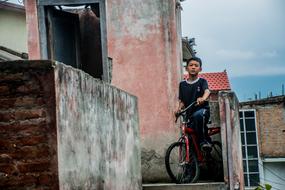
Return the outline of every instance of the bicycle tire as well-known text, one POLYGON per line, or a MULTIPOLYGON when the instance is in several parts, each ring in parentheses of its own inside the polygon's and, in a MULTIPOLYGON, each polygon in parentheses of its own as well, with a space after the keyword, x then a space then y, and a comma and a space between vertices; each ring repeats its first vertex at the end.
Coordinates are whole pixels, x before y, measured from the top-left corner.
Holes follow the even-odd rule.
POLYGON ((198 180, 200 173, 200 171, 197 158, 193 151, 190 151, 189 155, 190 161, 189 163, 186 163, 185 159, 186 155, 184 150, 186 150, 186 146, 184 142, 175 142, 170 145, 166 152, 165 160, 165 164, 167 172, 171 179, 176 183, 194 183, 198 180), (182 153, 179 159, 179 149, 182 153))
POLYGON ((217 141, 213 141, 212 144, 212 149, 210 153, 210 158, 207 163, 208 163, 208 166, 209 172, 213 177, 214 181, 220 182, 223 181, 224 177, 223 168, 222 148, 222 147, 221 143, 217 141))

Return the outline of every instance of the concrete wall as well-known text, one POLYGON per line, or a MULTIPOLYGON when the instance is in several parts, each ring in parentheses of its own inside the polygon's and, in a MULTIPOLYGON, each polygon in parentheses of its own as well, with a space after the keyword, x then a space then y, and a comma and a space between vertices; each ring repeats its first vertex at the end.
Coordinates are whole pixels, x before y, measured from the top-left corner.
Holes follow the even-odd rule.
MULTIPOLYGON (((165 151, 171 142, 177 139, 179 132, 175 127, 173 113, 177 106, 178 85, 182 75, 182 70, 181 66, 182 60, 181 32, 180 23, 180 9, 178 5, 179 0, 106 0, 106 13, 108 56, 112 58, 112 85, 124 90, 138 97, 138 104, 140 123, 140 130, 142 142, 142 168, 143 178, 145 182, 156 181, 169 180, 163 163, 165 151)), ((27 22, 29 34, 29 54, 31 59, 40 59, 40 53, 39 34, 36 0, 26 0, 27 16, 27 22)))
POLYGON ((284 189, 284 185, 285 169, 285 165, 284 161, 282 162, 263 162, 263 168, 264 176, 262 176, 261 181, 263 183, 267 183, 271 185, 272 185, 272 189, 284 189))
POLYGON ((26 25, 25 14, 23 10, 23 12, 19 12, 8 10, 0 9, 0 46, 8 47, 8 48, 21 52, 27 52, 27 34, 26 25))
POLYGON ((83 72, 60 64, 47 61, 20 61, 16 62, 0 62, 0 104, 0 189, 25 189, 29 188, 48 189, 111 189, 126 190, 141 189, 141 182, 140 149, 137 106, 137 99, 129 94, 95 79, 83 72))
POLYGON ((140 141, 138 124, 137 103, 136 98, 114 87, 93 78, 89 75, 81 71, 58 64, 55 70, 57 114, 58 136, 58 144, 59 180, 61 189, 108 189, 129 190, 141 189, 140 148, 140 141))
POLYGON ((244 190, 244 180, 242 159, 241 140, 240 132, 239 111, 239 103, 237 98, 234 92, 220 91, 218 95, 220 119, 221 135, 222 149, 223 155, 224 177, 225 182, 228 186, 228 189, 233 190, 237 189, 244 190))
POLYGON ((270 157, 285 157, 285 140, 284 136, 285 130, 285 116, 284 97, 277 98, 273 98, 273 100, 268 99, 268 101, 264 100, 265 101, 254 101, 246 103, 242 103, 241 106, 242 109, 256 109, 256 123, 258 135, 259 149, 260 154, 261 158, 265 157, 269 158, 270 157))
POLYGON ((180 21, 175 19, 179 18, 180 10, 176 10, 176 0, 107 0, 107 7, 108 56, 113 58, 112 84, 137 96, 138 98, 140 125, 140 129, 142 141, 142 167, 143 181, 150 182, 164 181, 169 180, 164 165, 164 156, 166 148, 176 139, 179 133, 177 128, 175 128, 173 113, 176 108, 177 100, 178 84, 182 75, 181 74, 181 39, 180 28, 178 28, 180 21))

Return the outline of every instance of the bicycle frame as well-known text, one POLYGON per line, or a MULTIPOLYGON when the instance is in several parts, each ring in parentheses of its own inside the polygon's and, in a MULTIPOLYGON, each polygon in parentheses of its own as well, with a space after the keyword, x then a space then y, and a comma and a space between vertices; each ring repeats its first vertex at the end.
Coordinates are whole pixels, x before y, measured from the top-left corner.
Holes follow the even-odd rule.
MULTIPOLYGON (((199 137, 197 133, 194 129, 197 129, 193 125, 196 123, 192 123, 193 119, 191 116, 194 112, 196 110, 197 102, 194 102, 185 108, 175 113, 176 118, 175 123, 180 117, 181 121, 179 126, 180 130, 180 137, 177 142, 173 142, 168 148, 166 152, 165 160, 166 168, 167 172, 172 180, 178 183, 196 182, 198 180, 200 173, 200 165, 204 169, 208 169, 212 172, 216 172, 216 170, 222 170, 221 155, 219 155, 219 158, 214 157, 219 153, 222 148, 220 142, 213 141, 205 146, 203 146, 203 150, 200 150, 199 137)), ((216 135, 214 134, 220 133, 220 127, 212 127, 207 130, 209 136, 216 135)), ((218 177, 222 177, 219 172, 218 177)))
MULTIPOLYGON (((197 142, 197 136, 195 131, 194 130, 194 129, 187 127, 187 123, 184 118, 180 127, 182 135, 181 136, 178 141, 181 142, 185 142, 186 146, 186 162, 189 162, 190 160, 189 156, 190 146, 190 141, 188 136, 190 136, 191 137, 194 149, 194 151, 196 154, 197 158, 199 162, 202 162, 204 157, 203 156, 202 152, 200 151, 199 146, 197 142)), ((214 128, 209 128, 208 131, 209 136, 216 135, 214 134, 220 133, 220 128, 218 127, 212 127, 214 128)), ((181 156, 181 151, 179 154, 180 158, 181 156)))
MULTIPOLYGON (((180 127, 182 134, 178 141, 181 142, 185 142, 186 146, 186 162, 189 162, 189 158, 190 142, 188 136, 190 136, 192 140, 194 146, 194 150, 196 154, 198 161, 201 162, 203 161, 203 155, 199 148, 198 144, 197 143, 197 136, 195 131, 191 128, 187 127, 187 124, 192 121, 187 121, 186 112, 187 110, 193 108, 195 105, 196 107, 196 102, 193 102, 193 103, 176 115, 176 122, 178 118, 178 117, 182 116, 181 124, 180 127)), ((219 127, 215 127, 213 128, 209 128, 208 131, 208 135, 211 136, 220 132, 220 128, 219 127)), ((181 156, 181 153, 179 153, 179 156, 181 156)))

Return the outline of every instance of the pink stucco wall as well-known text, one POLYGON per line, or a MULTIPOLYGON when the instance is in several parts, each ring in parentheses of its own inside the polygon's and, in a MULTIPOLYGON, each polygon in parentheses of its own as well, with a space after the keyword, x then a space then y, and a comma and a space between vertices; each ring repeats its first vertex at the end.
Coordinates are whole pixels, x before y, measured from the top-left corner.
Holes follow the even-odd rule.
POLYGON ((112 84, 133 94, 138 97, 139 113, 139 117, 142 145, 142 159, 143 179, 145 182, 156 181, 160 181, 164 178, 167 178, 163 163, 165 150, 169 144, 175 139, 178 132, 175 128, 173 113, 177 103, 177 95, 178 85, 181 74, 181 48, 180 44, 181 38, 177 22, 178 15, 175 14, 181 10, 176 10, 176 0, 109 0, 107 6, 108 56, 113 58, 112 84))
MULTIPOLYGON (((173 113, 177 105, 177 96, 178 84, 181 78, 181 48, 180 8, 176 4, 176 0, 106 0, 106 12, 108 57, 113 58, 112 81, 112 85, 124 90, 138 97, 139 119, 141 136, 142 152, 142 165, 143 181, 148 182, 169 179, 164 168, 164 156, 166 148, 177 138, 179 132, 175 127, 173 113)), ((29 54, 31 59, 40 59, 40 53, 39 32, 35 0, 26 0, 27 16, 27 23, 29 35, 29 54)))
POLYGON ((39 34, 38 19, 37 9, 36 0, 26 0, 25 3, 26 17, 26 21, 28 32, 28 38, 27 36, 28 42, 28 49, 29 59, 33 59, 32 60, 41 58, 39 38, 39 34))

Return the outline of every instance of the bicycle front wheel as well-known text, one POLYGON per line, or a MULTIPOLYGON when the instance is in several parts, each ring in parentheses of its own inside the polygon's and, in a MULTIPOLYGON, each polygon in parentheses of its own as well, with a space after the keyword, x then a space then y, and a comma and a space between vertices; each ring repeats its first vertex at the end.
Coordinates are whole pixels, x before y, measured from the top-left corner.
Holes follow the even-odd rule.
POLYGON ((165 161, 166 169, 168 174, 172 180, 176 183, 193 183, 197 181, 199 176, 200 172, 196 155, 191 151, 189 153, 189 162, 186 162, 186 144, 183 142, 176 142, 172 144, 171 144, 167 150, 166 152, 165 161))

